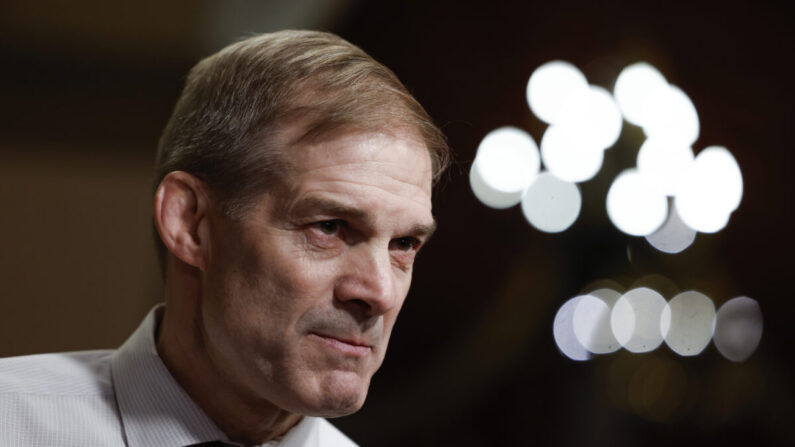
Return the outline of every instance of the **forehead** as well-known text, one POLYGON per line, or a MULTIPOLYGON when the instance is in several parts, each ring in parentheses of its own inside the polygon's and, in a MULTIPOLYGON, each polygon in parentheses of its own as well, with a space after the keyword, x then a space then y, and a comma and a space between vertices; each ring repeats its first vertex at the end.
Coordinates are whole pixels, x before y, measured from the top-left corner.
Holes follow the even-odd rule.
POLYGON ((415 219, 430 220, 432 172, 430 154, 422 140, 413 133, 397 131, 388 133, 362 132, 341 133, 325 139, 296 145, 290 148, 285 155, 292 169, 288 181, 294 200, 317 195, 345 202, 355 202, 354 205, 371 207, 389 213, 413 212, 415 219))
POLYGON ((412 132, 404 131, 392 132, 347 132, 334 134, 325 138, 307 143, 299 143, 288 151, 287 158, 298 173, 303 174, 313 170, 346 166, 350 169, 361 168, 378 169, 388 169, 396 180, 421 187, 430 191, 431 163, 429 151, 421 139, 412 132))

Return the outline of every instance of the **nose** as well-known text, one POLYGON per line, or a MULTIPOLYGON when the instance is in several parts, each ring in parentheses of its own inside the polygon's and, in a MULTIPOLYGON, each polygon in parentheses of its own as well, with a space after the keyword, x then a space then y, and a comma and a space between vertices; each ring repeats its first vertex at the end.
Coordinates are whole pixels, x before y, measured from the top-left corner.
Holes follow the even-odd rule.
POLYGON ((377 316, 385 314, 399 304, 400 300, 396 285, 388 247, 373 243, 363 243, 349 249, 348 255, 344 261, 343 272, 336 284, 335 291, 335 298, 350 311, 362 318, 377 316))

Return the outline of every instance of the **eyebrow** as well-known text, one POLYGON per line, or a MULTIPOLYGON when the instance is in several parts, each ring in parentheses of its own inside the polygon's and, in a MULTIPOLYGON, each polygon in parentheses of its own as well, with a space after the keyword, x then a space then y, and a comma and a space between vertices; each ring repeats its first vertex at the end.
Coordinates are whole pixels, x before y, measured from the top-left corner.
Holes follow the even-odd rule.
POLYGON ((422 224, 413 226, 409 231, 408 234, 420 236, 424 238, 426 242, 429 240, 436 230, 437 226, 435 219, 431 224, 424 225, 422 224))
MULTIPOLYGON (((298 202, 291 209, 291 214, 299 214, 311 211, 336 216, 359 220, 363 221, 368 226, 373 226, 373 218, 367 211, 332 199, 320 197, 309 197, 298 202)), ((432 236, 438 226, 435 220, 428 224, 417 224, 413 226, 406 231, 406 235, 420 236, 427 240, 432 236)))

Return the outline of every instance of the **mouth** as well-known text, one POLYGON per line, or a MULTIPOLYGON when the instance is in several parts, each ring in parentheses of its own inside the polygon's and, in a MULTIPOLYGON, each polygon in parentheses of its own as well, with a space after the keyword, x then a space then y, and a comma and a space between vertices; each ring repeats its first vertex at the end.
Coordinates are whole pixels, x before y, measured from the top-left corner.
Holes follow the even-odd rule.
POLYGON ((312 332, 308 334, 308 336, 331 349, 347 355, 358 357, 363 357, 372 352, 372 346, 368 344, 355 340, 312 332))

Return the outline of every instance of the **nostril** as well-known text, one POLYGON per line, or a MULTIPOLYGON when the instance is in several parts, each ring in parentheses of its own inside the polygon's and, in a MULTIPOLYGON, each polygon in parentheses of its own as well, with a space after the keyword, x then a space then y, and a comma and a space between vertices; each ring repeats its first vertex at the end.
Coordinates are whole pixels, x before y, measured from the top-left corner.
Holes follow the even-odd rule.
POLYGON ((372 306, 368 301, 361 299, 352 299, 354 300, 350 300, 350 303, 355 306, 359 308, 360 308, 366 312, 370 312, 372 308, 372 306))

